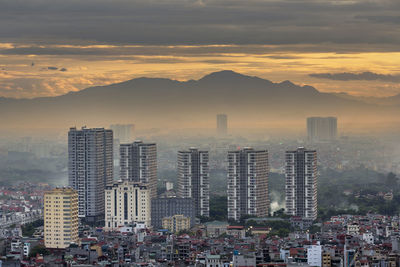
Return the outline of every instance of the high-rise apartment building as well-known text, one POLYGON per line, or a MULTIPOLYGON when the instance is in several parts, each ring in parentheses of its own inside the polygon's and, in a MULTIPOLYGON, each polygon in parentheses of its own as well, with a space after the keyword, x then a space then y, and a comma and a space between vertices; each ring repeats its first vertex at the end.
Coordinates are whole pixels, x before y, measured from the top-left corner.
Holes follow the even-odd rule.
POLYGON ((105 219, 105 227, 108 229, 114 229, 121 226, 131 225, 137 223, 143 223, 149 228, 151 224, 151 211, 150 207, 151 203, 150 196, 150 192, 145 185, 126 180, 124 181, 119 181, 115 182, 111 185, 108 185, 105 191, 105 204, 106 208, 105 219))
POLYGON ((132 142, 134 128, 134 124, 114 124, 110 126, 110 128, 113 132, 114 142, 114 177, 115 181, 120 179, 119 174, 120 176, 120 144, 126 144, 132 142))
POLYGON ((194 208, 196 212, 196 216, 209 216, 209 155, 207 151, 201 151, 195 148, 191 148, 187 151, 179 151, 178 154, 178 196, 182 198, 192 198, 194 203, 194 208))
POLYGON ((262 217, 268 216, 269 205, 268 192, 268 179, 269 173, 268 150, 255 150, 251 148, 245 148, 240 150, 228 152, 228 183, 227 187, 228 201, 228 218, 231 219, 238 220, 244 215, 252 215, 262 217))
POLYGON ((228 118, 226 114, 217 114, 216 119, 217 117, 217 131, 218 135, 224 136, 225 135, 228 133, 228 118))
POLYGON ((111 130, 107 130, 103 128, 96 128, 90 129, 83 127, 80 131, 75 128, 71 128, 68 135, 68 153, 69 161, 68 165, 69 181, 69 185, 78 192, 79 208, 79 217, 83 218, 87 222, 96 222, 104 220, 104 192, 105 186, 113 181, 113 134, 111 130))
POLYGON ((286 175, 286 212, 288 215, 302 217, 300 218, 315 220, 317 217, 317 152, 314 150, 307 150, 301 147, 293 151, 287 151, 285 158, 286 163, 285 167, 286 175))
POLYGON ((134 129, 134 124, 114 124, 110 126, 110 128, 113 132, 114 136, 114 139, 118 139, 120 144, 128 143, 132 142, 133 133, 134 129))
POLYGON ((132 182, 142 183, 146 185, 150 191, 151 198, 157 198, 157 151, 155 143, 144 143, 141 141, 136 141, 129 144, 120 144, 120 179, 125 180, 134 181, 132 182))
POLYGON ((78 244, 79 240, 78 233, 78 195, 76 191, 71 188, 56 188, 50 191, 44 193, 44 240, 46 248, 58 248, 63 249, 69 247, 72 243, 78 244))
POLYGON ((310 117, 308 118, 307 119, 307 132, 309 141, 315 142, 322 141, 328 141, 335 140, 337 137, 337 118, 335 117, 310 117))

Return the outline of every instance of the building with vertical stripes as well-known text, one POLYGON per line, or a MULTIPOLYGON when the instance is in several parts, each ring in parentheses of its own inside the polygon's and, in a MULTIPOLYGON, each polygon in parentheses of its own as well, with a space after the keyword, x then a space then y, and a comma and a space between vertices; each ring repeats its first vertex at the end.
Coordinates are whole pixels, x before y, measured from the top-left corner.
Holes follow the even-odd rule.
POLYGON ((120 144, 120 179, 125 180, 132 181, 137 183, 141 183, 146 185, 150 191, 151 198, 157 198, 157 151, 155 143, 144 143, 141 141, 136 141, 129 144, 120 144))
POLYGON ((105 228, 109 230, 115 229, 122 226, 132 225, 136 223, 144 223, 147 227, 151 227, 151 208, 150 191, 147 186, 143 184, 125 180, 126 181, 117 181, 107 187, 105 191, 105 205, 106 209, 105 218, 105 228))
POLYGON ((269 209, 268 186, 269 166, 267 150, 255 150, 252 148, 245 148, 240 150, 228 152, 228 172, 227 176, 228 180, 227 188, 228 202, 228 219, 238 220, 245 215, 252 215, 260 217, 268 216, 269 209))
POLYGON ((196 216, 209 216, 209 155, 207 151, 201 151, 195 148, 191 148, 186 151, 178 151, 178 197, 183 198, 190 198, 193 200, 196 216))
POLYGON ((286 214, 293 216, 297 216, 306 219, 315 220, 317 217, 317 152, 314 150, 308 150, 302 147, 301 147, 293 151, 287 151, 285 157, 286 162, 285 167, 286 183, 285 187, 286 193, 286 214))
POLYGON ((89 223, 104 221, 104 192, 105 186, 113 181, 113 131, 102 128, 95 128, 89 129, 82 126, 82 129, 70 128, 68 135, 68 164, 69 186, 78 191, 79 217, 89 223))

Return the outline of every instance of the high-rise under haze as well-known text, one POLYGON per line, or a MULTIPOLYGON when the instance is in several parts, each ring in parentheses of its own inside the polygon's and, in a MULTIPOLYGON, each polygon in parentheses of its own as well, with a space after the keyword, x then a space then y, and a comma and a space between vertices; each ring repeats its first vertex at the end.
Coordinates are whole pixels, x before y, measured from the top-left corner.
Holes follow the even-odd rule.
POLYGON ((157 151, 155 143, 144 143, 141 141, 136 141, 129 144, 120 144, 120 179, 125 180, 133 181, 138 183, 142 183, 146 185, 150 191, 151 198, 157 198, 157 151))
POLYGON ((313 142, 324 141, 328 141, 335 140, 337 137, 337 118, 335 117, 310 117, 308 118, 307 119, 307 128, 308 140, 313 142))
POLYGON ((88 128, 82 127, 82 129, 70 128, 68 135, 68 155, 69 161, 68 165, 69 185, 78 192, 79 212, 79 217, 84 219, 88 222, 96 222, 104 219, 104 192, 105 186, 113 181, 113 131, 102 128, 88 128))
POLYGON ((228 218, 231 219, 238 220, 245 215, 252 215, 260 217, 268 216, 269 205, 268 192, 268 179, 269 173, 268 150, 255 150, 252 148, 245 148, 240 150, 228 152, 228 183, 227 187, 228 201, 228 218))
POLYGON ((128 143, 132 141, 133 132, 134 128, 134 124, 114 124, 110 126, 110 129, 113 130, 114 138, 114 139, 118 139, 120 144, 128 143))
POLYGON ((120 144, 124 144, 132 142, 134 128, 134 124, 112 124, 114 125, 110 125, 110 129, 113 131, 114 143, 114 176, 116 180, 120 179, 119 174, 120 176, 120 144))
POLYGON ((178 196, 182 198, 192 198, 195 206, 196 216, 209 216, 209 155, 207 151, 201 151, 195 148, 191 148, 187 151, 179 151, 178 154, 178 196))
POLYGON ((308 150, 302 147, 301 147, 293 151, 287 151, 285 157, 286 165, 285 163, 286 181, 286 214, 293 216, 297 216, 302 218, 315 220, 317 217, 317 152, 314 150, 308 150))
POLYGON ((227 134, 228 132, 228 118, 226 114, 217 114, 216 118, 217 120, 217 134, 222 136, 227 134))

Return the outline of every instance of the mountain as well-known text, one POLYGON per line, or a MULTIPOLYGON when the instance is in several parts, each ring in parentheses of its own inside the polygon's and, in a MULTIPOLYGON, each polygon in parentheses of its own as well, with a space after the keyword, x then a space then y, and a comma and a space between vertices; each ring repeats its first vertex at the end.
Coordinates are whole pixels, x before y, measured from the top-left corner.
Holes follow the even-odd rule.
POLYGON ((193 127, 214 124, 215 114, 223 112, 229 114, 230 120, 247 127, 274 121, 283 122, 297 120, 303 120, 308 116, 336 116, 349 120, 379 120, 382 116, 399 115, 398 106, 390 105, 385 106, 374 103, 367 103, 361 100, 321 92, 310 86, 299 86, 287 81, 276 83, 256 77, 248 76, 231 71, 222 71, 209 74, 198 80, 191 80, 183 82, 168 79, 152 78, 139 78, 111 85, 93 87, 59 96, 30 99, 16 99, 0 98, 0 124, 2 128, 22 128, 39 127, 64 128, 83 125, 94 126, 107 126, 112 123, 127 122, 134 122, 144 127, 193 127))

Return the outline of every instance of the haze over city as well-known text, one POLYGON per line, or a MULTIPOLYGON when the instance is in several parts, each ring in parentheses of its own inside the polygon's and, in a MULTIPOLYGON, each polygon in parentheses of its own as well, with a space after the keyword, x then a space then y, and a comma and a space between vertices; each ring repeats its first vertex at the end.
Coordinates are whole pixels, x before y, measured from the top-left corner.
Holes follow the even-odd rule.
POLYGON ((298 267, 400 267, 400 19, 400 0, 186 0, 0 0, 0 266, 89 266, 298 267))

